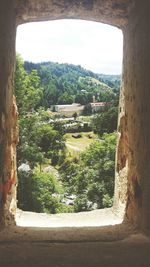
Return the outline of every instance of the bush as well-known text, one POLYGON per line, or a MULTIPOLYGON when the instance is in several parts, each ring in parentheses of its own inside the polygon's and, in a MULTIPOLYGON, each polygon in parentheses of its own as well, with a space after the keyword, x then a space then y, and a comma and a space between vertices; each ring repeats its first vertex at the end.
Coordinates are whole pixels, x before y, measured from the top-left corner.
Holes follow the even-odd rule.
POLYGON ((92 126, 94 133, 96 133, 100 136, 104 134, 105 133, 111 133, 117 130, 118 111, 118 107, 112 107, 110 108, 104 112, 101 113, 97 115, 93 118, 92 126))
POLYGON ((60 203, 60 199, 52 196, 52 194, 56 193, 61 195, 61 189, 55 177, 52 175, 48 173, 41 172, 36 169, 35 168, 33 172, 24 172, 22 171, 18 173, 19 184, 18 187, 18 207, 24 210, 39 212, 56 213, 59 208, 60 203))
POLYGON ((76 198, 74 208, 76 213, 77 212, 88 211, 92 210, 92 203, 89 202, 86 194, 82 194, 80 195, 76 198))

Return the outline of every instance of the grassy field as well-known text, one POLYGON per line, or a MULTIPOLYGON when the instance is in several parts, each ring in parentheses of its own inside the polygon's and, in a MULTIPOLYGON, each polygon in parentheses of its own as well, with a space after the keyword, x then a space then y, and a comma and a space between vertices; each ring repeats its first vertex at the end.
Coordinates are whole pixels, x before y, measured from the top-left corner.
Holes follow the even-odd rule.
POLYGON ((66 139, 66 144, 68 151, 70 154, 70 156, 78 156, 80 152, 84 151, 96 138, 96 135, 91 132, 86 133, 80 132, 82 133, 78 133, 82 135, 81 136, 80 138, 75 138, 71 135, 73 135, 73 133, 69 133, 65 135, 66 139), (90 136, 91 138, 88 137, 90 136))

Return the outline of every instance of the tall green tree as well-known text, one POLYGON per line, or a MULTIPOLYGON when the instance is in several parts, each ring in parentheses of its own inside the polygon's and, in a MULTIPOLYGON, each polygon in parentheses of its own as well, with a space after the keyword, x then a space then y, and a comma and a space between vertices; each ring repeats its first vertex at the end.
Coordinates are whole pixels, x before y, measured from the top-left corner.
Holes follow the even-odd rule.
POLYGON ((36 112, 28 113, 27 115, 23 116, 21 116, 19 121, 20 129, 20 137, 17 156, 19 164, 27 162, 30 166, 32 168, 39 164, 41 165, 43 163, 48 159, 53 161, 56 165, 60 158, 64 155, 65 151, 65 141, 63 136, 59 131, 54 129, 55 128, 43 119, 46 119, 47 121, 47 117, 43 115, 44 111, 39 110, 36 112), (55 157, 55 161, 54 162, 54 157, 55 157))
POLYGON ((17 53, 16 58, 16 66, 15 75, 14 92, 16 97, 19 114, 25 114, 40 107, 42 101, 43 93, 43 88, 42 90, 40 79, 37 73, 37 70, 32 70, 29 74, 25 71, 24 67, 24 63, 21 57, 17 53))
POLYGON ((23 209, 24 210, 37 212, 58 213, 60 209, 61 211, 61 206, 59 194, 61 197, 62 191, 62 190, 58 182, 52 174, 41 172, 36 168, 32 171, 27 172, 21 171, 20 170, 18 174, 19 178, 18 197, 19 208, 23 209), (58 197, 54 197, 57 196, 58 194, 58 197))
POLYGON ((99 135, 100 136, 104 134, 105 133, 111 133, 117 130, 118 112, 118 107, 112 107, 107 110, 98 114, 93 117, 92 124, 93 131, 99 135))
POLYGON ((24 109, 24 105, 23 101, 26 90, 27 82, 27 74, 24 68, 23 64, 24 64, 23 60, 19 54, 17 54, 16 57, 16 66, 15 70, 14 87, 14 92, 16 97, 17 105, 19 112, 20 115, 22 113, 24 109))

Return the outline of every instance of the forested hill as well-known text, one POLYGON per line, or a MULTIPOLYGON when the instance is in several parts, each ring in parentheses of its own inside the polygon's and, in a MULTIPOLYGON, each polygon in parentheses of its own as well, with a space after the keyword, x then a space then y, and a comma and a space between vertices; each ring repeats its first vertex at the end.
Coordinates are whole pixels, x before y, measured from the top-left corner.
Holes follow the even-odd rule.
POLYGON ((55 76, 59 77, 66 74, 71 74, 77 76, 87 77, 91 77, 96 79, 107 84, 109 86, 113 88, 113 87, 120 86, 121 75, 100 74, 90 71, 85 69, 79 65, 67 64, 68 63, 62 64, 52 62, 48 62, 36 63, 25 61, 24 64, 25 69, 28 73, 29 72, 34 69, 35 69, 40 73, 42 73, 41 69, 45 70, 45 69, 50 72, 53 76, 55 76))
POLYGON ((44 106, 48 107, 53 104, 70 104, 74 102, 79 103, 85 105, 93 101, 93 94, 97 101, 112 101, 115 97, 115 96, 119 89, 120 85, 120 75, 109 75, 97 74, 85 69, 78 65, 68 64, 62 64, 50 62, 36 63, 28 62, 24 62, 24 67, 27 73, 29 73, 33 70, 37 70, 37 73, 40 78, 41 82, 41 86, 43 87, 45 99, 44 100, 44 106))

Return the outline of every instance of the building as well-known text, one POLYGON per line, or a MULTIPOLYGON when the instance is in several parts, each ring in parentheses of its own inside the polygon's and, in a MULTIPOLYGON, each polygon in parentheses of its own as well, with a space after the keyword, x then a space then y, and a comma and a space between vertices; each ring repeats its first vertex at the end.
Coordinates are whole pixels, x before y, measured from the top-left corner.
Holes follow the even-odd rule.
POLYGON ((93 102, 95 103, 90 103, 92 110, 93 113, 96 112, 105 110, 105 108, 110 106, 112 104, 109 102, 93 102))
POLYGON ((72 103, 74 104, 60 105, 55 105, 55 112, 58 112, 64 115, 67 115, 72 116, 72 114, 76 112, 78 114, 79 114, 83 111, 84 107, 83 105, 76 103, 72 103))

